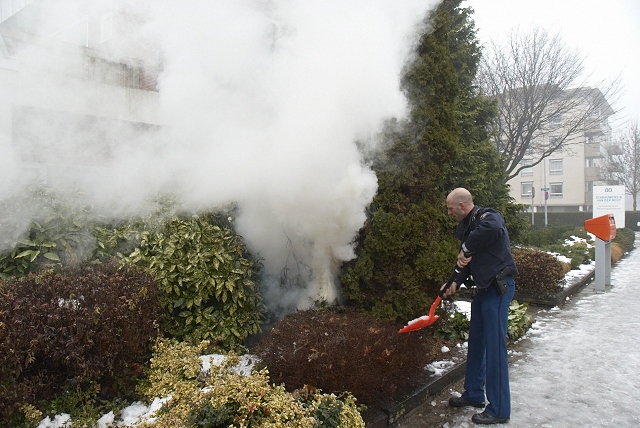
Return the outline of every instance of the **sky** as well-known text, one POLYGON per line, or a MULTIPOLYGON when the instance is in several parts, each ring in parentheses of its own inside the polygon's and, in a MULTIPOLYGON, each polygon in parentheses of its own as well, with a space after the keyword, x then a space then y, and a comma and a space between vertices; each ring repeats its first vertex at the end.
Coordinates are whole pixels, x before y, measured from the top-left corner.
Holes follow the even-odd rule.
POLYGON ((610 122, 615 131, 625 127, 628 122, 640 120, 640 1, 632 0, 464 0, 461 5, 475 9, 474 18, 481 44, 491 40, 499 42, 511 31, 526 32, 535 27, 539 27, 548 30, 550 34, 559 34, 570 49, 577 49, 585 58, 585 70, 590 76, 584 76, 592 86, 601 81, 608 81, 620 76, 624 92, 617 103, 612 106, 619 112, 610 122))

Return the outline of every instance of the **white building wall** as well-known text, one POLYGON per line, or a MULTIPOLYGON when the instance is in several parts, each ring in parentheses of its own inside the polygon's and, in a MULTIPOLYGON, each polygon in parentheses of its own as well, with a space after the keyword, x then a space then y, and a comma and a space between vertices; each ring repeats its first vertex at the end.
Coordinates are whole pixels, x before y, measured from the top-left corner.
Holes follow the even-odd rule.
MULTIPOLYGON (((544 211, 546 205, 547 211, 564 212, 591 210, 592 202, 592 185, 607 184, 599 180, 598 167, 601 163, 605 147, 610 143, 611 135, 611 129, 608 123, 608 117, 603 115, 598 126, 572 135, 565 141, 563 149, 557 150, 534 167, 524 170, 517 176, 508 181, 510 188, 510 194, 517 203, 525 205, 537 212, 544 211), (554 184, 562 183, 562 193, 558 194, 549 189, 549 198, 545 200, 544 188, 550 189, 555 188, 554 184), (535 189, 533 200, 529 194, 523 194, 523 185, 528 186, 532 185, 535 189), (561 171, 557 168, 560 161, 562 165, 561 171)), ((560 128, 559 135, 563 132, 560 128)), ((548 132, 549 136, 554 133, 548 132)))
POLYGON ((561 184, 562 188, 561 194, 555 193, 549 190, 549 197, 546 201, 547 208, 552 210, 561 211, 571 210, 576 211, 582 210, 584 205, 591 205, 590 201, 585 201, 585 171, 584 144, 573 144, 570 149, 560 150, 555 152, 539 164, 528 170, 523 170, 520 174, 509 181, 510 189, 510 195, 515 199, 516 203, 531 205, 531 196, 522 194, 523 184, 532 184, 535 189, 533 203, 536 211, 544 208, 545 202, 545 195, 542 188, 555 189, 557 184, 561 184), (562 166, 561 170, 557 168, 559 162, 562 166))
POLYGON ((144 67, 140 61, 131 59, 122 62, 112 59, 109 54, 54 42, 32 43, 14 31, 6 30, 5 36, 0 30, 0 146, 4 159, 0 164, 6 174, 17 175, 50 183, 53 177, 69 171, 96 167, 105 162, 119 145, 134 144, 142 129, 161 127, 158 92, 143 89, 144 67), (67 153, 76 154, 66 159, 57 153, 64 145, 67 153))
POLYGON ((14 104, 18 105, 36 107, 50 110, 103 117, 152 124, 160 124, 159 111, 158 93, 156 92, 98 82, 50 73, 40 70, 22 70, 18 73, 17 84, 13 91, 14 104))
POLYGON ((12 113, 11 115, 12 106, 15 101, 13 94, 13 89, 18 85, 19 75, 17 69, 17 64, 9 59, 4 58, 0 52, 0 148, 10 144, 12 131, 12 113))

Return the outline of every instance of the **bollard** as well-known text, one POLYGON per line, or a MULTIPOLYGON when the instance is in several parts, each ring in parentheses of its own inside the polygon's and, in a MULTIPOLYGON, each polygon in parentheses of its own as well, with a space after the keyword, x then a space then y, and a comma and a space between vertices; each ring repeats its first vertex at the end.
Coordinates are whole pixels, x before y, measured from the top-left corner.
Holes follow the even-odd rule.
POLYGON ((606 214, 592 219, 585 220, 585 229, 596 236, 595 257, 595 287, 596 291, 605 291, 605 285, 611 285, 611 240, 615 238, 616 234, 616 228, 614 214, 606 214))

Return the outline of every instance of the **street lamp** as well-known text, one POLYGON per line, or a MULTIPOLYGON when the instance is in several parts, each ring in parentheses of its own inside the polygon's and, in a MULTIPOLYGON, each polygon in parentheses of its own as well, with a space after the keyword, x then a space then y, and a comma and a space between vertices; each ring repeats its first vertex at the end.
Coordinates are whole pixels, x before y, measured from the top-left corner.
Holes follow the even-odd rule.
POLYGON ((534 218, 534 202, 535 192, 535 188, 532 184, 531 191, 531 225, 533 226, 535 221, 534 218))

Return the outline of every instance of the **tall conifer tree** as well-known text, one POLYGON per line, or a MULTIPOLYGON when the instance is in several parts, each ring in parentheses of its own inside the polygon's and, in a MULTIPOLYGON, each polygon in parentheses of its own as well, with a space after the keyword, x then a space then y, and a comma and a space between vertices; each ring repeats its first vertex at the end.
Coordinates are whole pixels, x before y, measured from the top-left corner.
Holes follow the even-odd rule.
POLYGON ((423 313, 433 299, 452 268, 459 243, 451 235, 456 222, 446 215, 445 195, 455 187, 463 186, 471 190, 477 204, 495 207, 515 217, 516 207, 510 203, 496 151, 490 143, 487 124, 497 115, 495 105, 479 95, 473 83, 481 53, 470 9, 460 8, 461 0, 444 0, 424 21, 424 30, 400 81, 411 111, 407 122, 391 124, 385 134, 386 148, 373 158, 373 167, 378 177, 379 189, 372 205, 372 216, 361 232, 357 259, 345 267, 341 277, 345 296, 352 304, 385 318, 407 318, 423 313))

